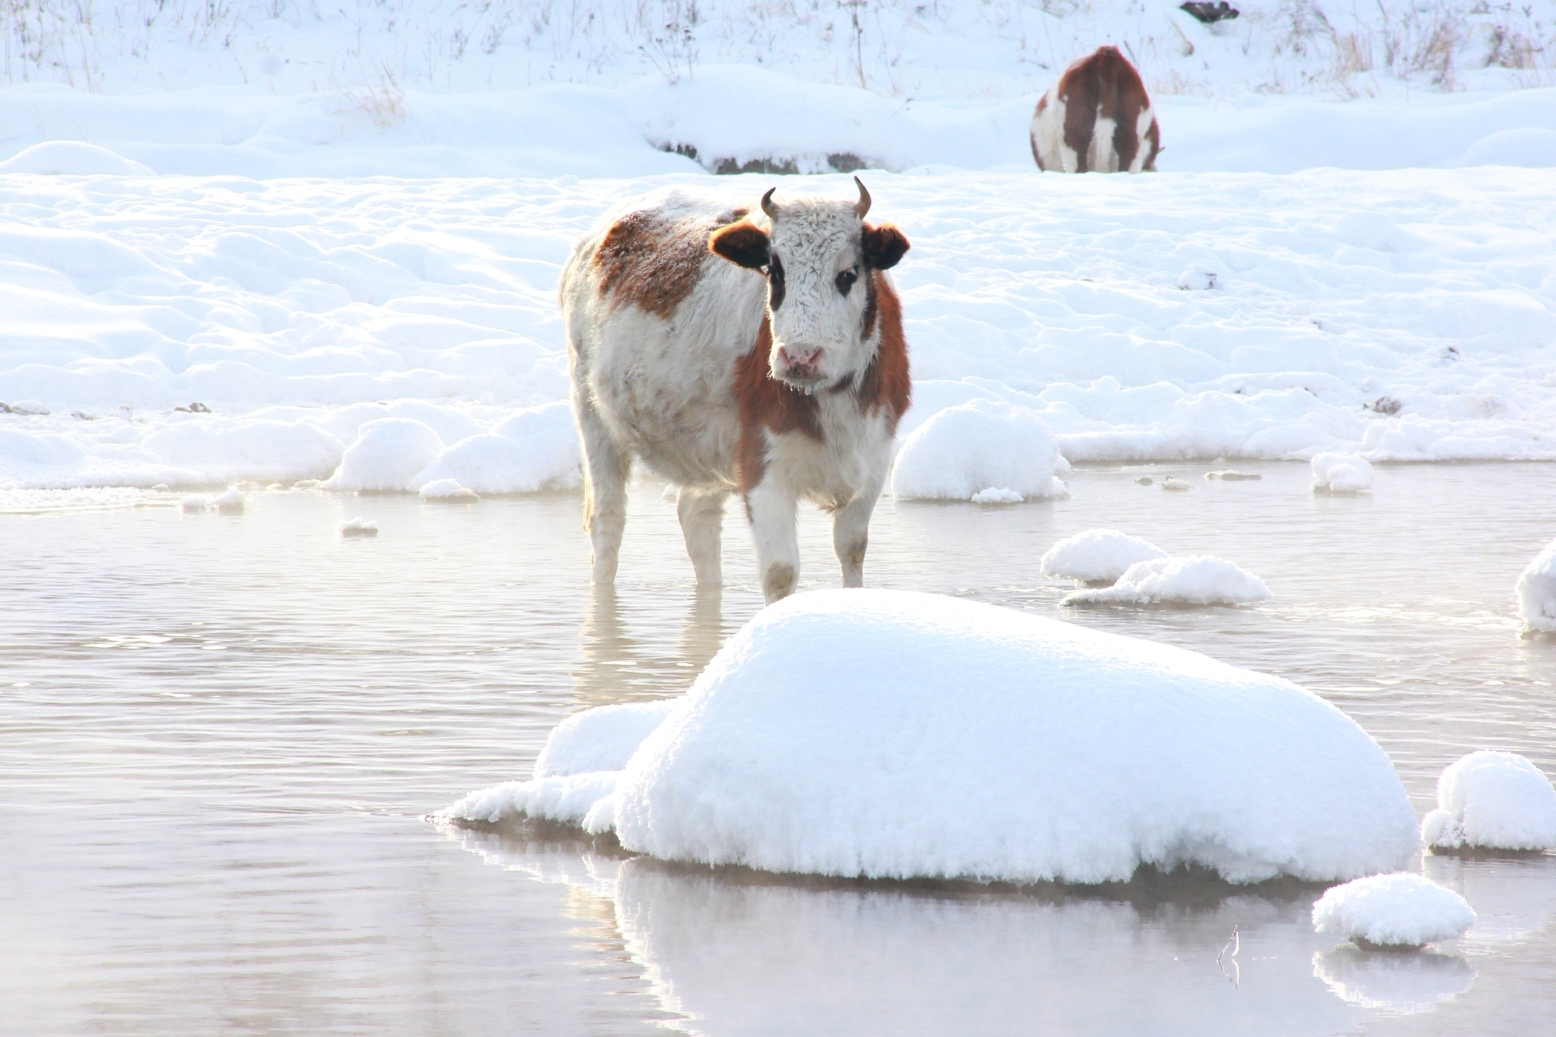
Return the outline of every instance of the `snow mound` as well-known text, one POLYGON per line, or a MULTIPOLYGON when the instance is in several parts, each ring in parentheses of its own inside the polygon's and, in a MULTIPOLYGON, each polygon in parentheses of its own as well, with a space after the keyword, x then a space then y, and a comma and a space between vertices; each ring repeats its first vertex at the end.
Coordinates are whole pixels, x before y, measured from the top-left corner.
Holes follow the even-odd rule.
POLYGON ((1061 540, 1052 546, 1040 560, 1044 575, 1059 578, 1069 578, 1084 583, 1117 581, 1134 563, 1167 557, 1166 552, 1145 540, 1111 529, 1092 529, 1061 540))
POLYGON ((334 474, 322 484, 323 488, 335 490, 410 491, 417 475, 443 451, 443 440, 429 425, 415 419, 392 417, 368 421, 360 427, 356 441, 346 449, 334 474))
POLYGON ((563 721, 549 735, 545 746, 536 762, 533 776, 537 779, 602 771, 620 771, 649 734, 661 724, 679 700, 669 699, 647 702, 602 706, 574 714, 563 721))
POLYGON ((1531 562, 1520 575, 1515 588, 1519 615, 1524 622, 1524 633, 1556 633, 1556 540, 1552 540, 1531 562))
POLYGON ((141 163, 127 159, 104 147, 79 141, 53 140, 34 144, 0 164, 0 173, 23 173, 53 175, 153 175, 153 170, 141 163))
MULTIPOLYGON (((514 812, 571 821, 597 833, 613 829, 624 848, 665 859, 841 876, 940 877, 1091 883, 1128 879, 1139 866, 1203 865, 1238 883, 1285 875, 1327 882, 1401 867, 1418 847, 1414 813, 1388 757, 1354 722, 1322 699, 1284 680, 1231 667, 1196 653, 983 604, 921 593, 854 590, 807 593, 768 606, 731 639, 619 770, 543 776, 474 793, 447 809, 450 817, 493 822, 514 812)), ((547 767, 607 765, 623 753, 628 722, 648 728, 653 717, 584 713, 547 750, 547 767), (576 743, 597 722, 605 749, 588 757, 576 743)))
POLYGON ((223 514, 240 514, 244 512, 246 504, 246 498, 237 486, 232 486, 222 493, 210 499, 209 504, 219 512, 223 514))
POLYGON ((578 436, 568 402, 560 401, 519 412, 495 426, 489 433, 467 437, 441 451, 411 482, 413 488, 450 478, 477 494, 526 493, 547 489, 569 489, 580 485, 580 456, 578 436))
POLYGON ((1163 479, 1162 486, 1163 491, 1176 492, 1183 492, 1192 490, 1194 487, 1190 482, 1170 476, 1163 479))
POLYGON ((1340 1000, 1366 1008, 1401 1015, 1421 1013, 1468 990, 1474 981, 1475 971, 1463 957, 1432 949, 1411 953, 1384 952, 1342 943, 1313 956, 1313 972, 1340 1000))
POLYGON ((972 495, 970 499, 971 503, 986 504, 1009 504, 1020 503, 1025 499, 1022 494, 1010 489, 1001 487, 990 487, 972 495))
POLYGON ((1258 473, 1248 473, 1230 469, 1207 472, 1205 478, 1209 481, 1253 481, 1262 479, 1262 475, 1258 473))
POLYGON ((341 537, 373 537, 378 535, 379 529, 376 521, 355 517, 340 523, 337 527, 337 531, 341 537))
POLYGON ((1357 455, 1338 453, 1319 453, 1312 458, 1313 488, 1315 492, 1341 493, 1357 493, 1371 490, 1373 481, 1373 472, 1369 461, 1357 455))
POLYGON ((204 495, 192 494, 183 497, 180 501, 180 509, 184 512, 204 512, 210 505, 210 498, 204 495))
POLYGON ((1169 556, 1134 563, 1109 587, 1074 591, 1061 600, 1062 605, 1118 604, 1142 605, 1243 605, 1265 600, 1273 596, 1264 582, 1229 561, 1211 556, 1169 556))
POLYGON ((479 500, 479 495, 459 483, 456 479, 446 478, 432 481, 423 485, 419 492, 419 496, 427 500, 463 502, 474 502, 479 500))
POLYGON ((994 487, 1031 500, 1065 496, 1069 491, 1055 473, 1069 470, 1047 426, 1032 410, 999 401, 979 399, 938 411, 905 439, 897 455, 892 476, 892 495, 904 499, 971 500, 975 495, 994 487))
POLYGON ((1473 925, 1477 916, 1465 900, 1457 894, 1417 874, 1401 873, 1363 877, 1330 889, 1316 902, 1311 916, 1318 932, 1335 932, 1348 939, 1381 946, 1417 946, 1458 937, 1473 925))
POLYGON ((1445 769, 1438 781, 1438 807, 1422 820, 1422 840, 1435 849, 1481 848, 1511 850, 1556 850, 1556 790, 1543 772, 1524 756, 1508 752, 1480 751, 1467 755, 1445 769))

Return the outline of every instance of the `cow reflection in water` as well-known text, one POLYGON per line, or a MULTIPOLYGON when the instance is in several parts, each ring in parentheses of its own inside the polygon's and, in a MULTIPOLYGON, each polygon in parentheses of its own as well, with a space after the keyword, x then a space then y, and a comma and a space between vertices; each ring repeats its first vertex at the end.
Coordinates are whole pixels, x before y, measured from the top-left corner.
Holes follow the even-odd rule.
POLYGON ((678 637, 672 638, 670 629, 678 612, 670 608, 647 614, 640 606, 630 611, 630 624, 625 622, 614 586, 597 584, 592 587, 588 609, 579 632, 579 658, 572 670, 576 706, 580 708, 668 697, 686 692, 734 629, 725 627, 722 612, 722 592, 718 587, 698 586, 680 615, 678 637), (673 641, 677 647, 672 654, 663 649, 673 641))

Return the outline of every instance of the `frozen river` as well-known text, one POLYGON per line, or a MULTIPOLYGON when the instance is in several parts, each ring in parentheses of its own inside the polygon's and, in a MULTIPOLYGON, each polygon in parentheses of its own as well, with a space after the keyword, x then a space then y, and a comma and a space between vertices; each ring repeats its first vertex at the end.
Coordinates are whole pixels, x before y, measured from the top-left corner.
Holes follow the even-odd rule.
MULTIPOLYGON (((823 881, 673 867, 611 853, 559 830, 445 831, 424 818, 466 791, 527 774, 547 732, 568 710, 678 693, 760 603, 743 515, 730 509, 723 593, 695 594, 673 511, 655 482, 636 483, 616 594, 591 596, 576 495, 490 498, 468 508, 408 498, 258 492, 242 516, 180 513, 175 498, 126 492, 0 497, 0 838, 0 1032, 7 1034, 651 1034, 666 1025, 698 1034, 1527 1034, 1556 1031, 1556 856, 1425 860, 1425 874, 1465 895, 1481 920, 1458 944, 1422 954, 1364 954, 1313 932, 1307 916, 1318 888, 1292 885, 1240 888, 1180 875, 1095 890, 823 881), (356 514, 379 521, 377 539, 341 540, 335 525, 356 514), (1241 950, 1224 972, 1216 957, 1236 926, 1241 950)), ((1066 501, 1005 507, 881 502, 872 533, 868 583, 958 594, 1174 644, 1298 681, 1342 707, 1389 751, 1420 813, 1431 807, 1440 768, 1477 747, 1516 750, 1556 774, 1556 642, 1520 639, 1511 590, 1518 572, 1551 537, 1556 463, 1379 467, 1371 496, 1313 497, 1306 464, 1261 463, 1259 482, 1205 482, 1206 465, 1076 469, 1066 501), (1276 597, 1253 609, 1060 611, 1067 585, 1039 573, 1039 557, 1056 539, 1093 526, 1119 527, 1175 553, 1217 553, 1265 579, 1276 597), (1193 492, 1162 493, 1163 473, 1193 479, 1193 492)), ((832 585, 828 528, 813 514, 802 527, 806 587, 832 585)))

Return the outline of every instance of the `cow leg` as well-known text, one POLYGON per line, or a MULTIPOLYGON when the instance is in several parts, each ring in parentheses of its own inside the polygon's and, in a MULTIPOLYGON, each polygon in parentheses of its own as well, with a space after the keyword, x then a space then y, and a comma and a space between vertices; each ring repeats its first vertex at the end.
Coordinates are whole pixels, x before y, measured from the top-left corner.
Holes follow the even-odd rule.
POLYGON ((800 570, 796 520, 796 497, 783 488, 778 487, 770 475, 745 495, 758 557, 759 574, 766 601, 771 603, 789 595, 796 587, 800 570))
POLYGON ((677 510, 688 554, 693 564, 698 586, 717 587, 722 585, 721 548, 722 524, 726 494, 722 491, 709 491, 681 486, 677 496, 677 510))
POLYGON ((845 588, 863 587, 863 563, 868 543, 868 529, 874 507, 879 498, 884 480, 877 480, 833 515, 833 535, 834 549, 841 567, 842 583, 845 588))
POLYGON ((627 482, 630 474, 631 458, 609 435, 585 392, 575 391, 575 409, 584 452, 585 470, 584 527, 590 537, 592 549, 592 581, 597 584, 612 584, 615 579, 625 520, 627 482))

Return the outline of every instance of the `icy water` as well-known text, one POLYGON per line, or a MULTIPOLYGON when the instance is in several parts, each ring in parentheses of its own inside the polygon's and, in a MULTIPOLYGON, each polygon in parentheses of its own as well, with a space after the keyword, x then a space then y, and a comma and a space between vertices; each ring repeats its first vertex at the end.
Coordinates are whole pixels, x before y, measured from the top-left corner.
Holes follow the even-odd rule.
MULTIPOLYGON (((833 882, 668 866, 594 847, 565 830, 459 831, 423 819, 464 792, 527 773, 547 731, 570 709, 678 693, 759 604, 743 517, 733 508, 726 530, 726 590, 696 595, 670 504, 654 483, 636 485, 617 593, 591 597, 576 495, 431 505, 412 498, 257 493, 241 517, 123 505, 137 495, 8 495, 0 505, 0 921, 0 1032, 7 1034, 650 1034, 668 1027, 701 1034, 1528 1034, 1556 1032, 1556 855, 1494 859, 1426 858, 1425 873, 1465 894, 1481 917, 1468 937, 1427 954, 1368 954, 1312 932, 1307 916, 1319 889, 1291 884, 1244 889, 1181 874, 1099 889, 833 882), (335 524, 356 514, 379 521, 377 539, 341 540, 335 524), (1216 961, 1236 926, 1239 953, 1216 961)), ((1421 813, 1441 767, 1473 748, 1515 749, 1556 774, 1556 642, 1520 639, 1510 590, 1518 572, 1556 532, 1556 464, 1382 467, 1369 497, 1313 497, 1305 464, 1259 464, 1260 482, 1204 482, 1205 465, 1076 471, 1071 500, 1009 507, 881 502, 866 570, 871 585, 950 592, 1197 649, 1229 662, 1285 675, 1334 700, 1388 749, 1421 813), (1056 538, 1099 525, 1123 528, 1176 553, 1214 552, 1263 577, 1277 597, 1251 609, 1061 611, 1064 584, 1040 575, 1038 558, 1056 538), (1191 477, 1196 489, 1179 495, 1133 482, 1143 472, 1191 477)), ((803 528, 806 587, 834 580, 827 527, 814 515, 803 528)))

